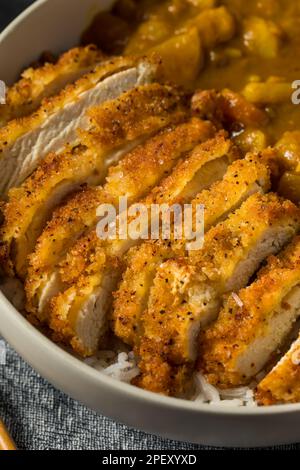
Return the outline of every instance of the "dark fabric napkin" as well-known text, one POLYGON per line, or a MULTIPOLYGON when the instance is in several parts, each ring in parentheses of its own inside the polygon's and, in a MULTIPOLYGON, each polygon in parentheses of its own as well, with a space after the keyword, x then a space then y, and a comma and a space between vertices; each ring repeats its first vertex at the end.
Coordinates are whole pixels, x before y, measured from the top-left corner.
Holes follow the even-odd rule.
MULTIPOLYGON (((157 450, 169 451, 176 450, 190 451, 199 449, 207 450, 209 448, 167 440, 135 430, 130 429, 90 410, 55 389, 42 378, 13 351, 5 342, 0 340, 0 416, 5 422, 17 444, 18 449, 35 450, 157 450), (2 354, 5 347, 7 354, 2 354)), ((14 17, 33 2, 33 0, 0 0, 0 31, 4 28, 14 17)), ((282 447, 286 450, 300 449, 300 445, 282 447)))

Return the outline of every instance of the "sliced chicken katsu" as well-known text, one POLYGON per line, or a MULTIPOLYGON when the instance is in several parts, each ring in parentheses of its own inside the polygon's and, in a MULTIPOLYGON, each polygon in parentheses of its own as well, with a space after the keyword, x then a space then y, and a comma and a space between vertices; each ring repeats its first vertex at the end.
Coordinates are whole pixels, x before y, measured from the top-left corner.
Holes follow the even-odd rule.
MULTIPOLYGON (((292 345, 290 349, 272 370, 259 384, 256 391, 256 399, 259 405, 270 406, 268 405, 299 403, 300 397, 300 336, 292 345)), ((299 300, 298 302, 298 310, 299 308, 299 300)))
POLYGON ((246 385, 264 368, 285 342, 293 330, 293 326, 300 315, 300 238, 298 237, 277 257, 270 257, 267 264, 258 275, 257 280, 237 294, 231 294, 225 304, 216 323, 202 334, 200 338, 200 353, 199 366, 202 372, 206 375, 209 382, 222 388, 227 388, 246 385))
MULTIPOLYGON (((183 238, 179 240, 173 240, 172 244, 160 242, 146 242, 128 253, 128 266, 124 274, 123 279, 115 295, 114 307, 112 313, 112 324, 115 334, 126 343, 132 346, 139 341, 138 335, 139 323, 143 312, 147 306, 147 302, 157 269, 165 261, 176 256, 184 256, 187 252, 187 240, 183 238)), ((201 191, 192 202, 193 212, 194 234, 196 229, 195 225, 196 207, 201 204, 204 206, 204 228, 207 232, 211 227, 227 217, 229 213, 235 210, 251 195, 257 192, 266 193, 270 188, 270 172, 266 164, 261 157, 248 155, 245 160, 238 160, 230 165, 223 179, 213 184, 210 189, 201 191)))
POLYGON ((117 166, 110 168, 104 188, 90 188, 80 192, 54 213, 53 217, 39 239, 34 253, 31 257, 30 269, 26 285, 28 304, 28 309, 33 312, 39 311, 38 316, 42 312, 47 299, 59 291, 57 284, 58 280, 57 271, 59 262, 63 260, 67 251, 83 233, 95 227, 98 219, 96 212, 99 205, 105 203, 118 204, 120 196, 127 196, 130 204, 145 196, 161 179, 168 175, 178 160, 199 143, 205 141, 215 133, 214 127, 208 122, 201 121, 195 117, 186 122, 176 125, 169 126, 124 157, 117 166))
POLYGON ((137 348, 137 353, 142 359, 140 365, 141 374, 136 383, 143 388, 153 390, 153 377, 160 373, 155 390, 159 386, 164 394, 177 394, 176 389, 184 385, 172 380, 172 367, 192 365, 197 355, 197 339, 200 327, 204 327, 216 319, 222 303, 222 296, 227 293, 244 287, 266 257, 279 251, 295 234, 300 227, 300 210, 289 201, 282 200, 274 194, 262 195, 256 194, 249 197, 238 210, 206 234, 204 248, 199 251, 190 251, 188 260, 182 258, 165 262, 158 269, 150 295, 147 309, 143 314, 141 346, 137 348), (151 364, 153 360, 156 365, 154 369, 151 364))
MULTIPOLYGON (((122 272, 122 258, 129 248, 137 244, 139 240, 131 238, 104 241, 97 238, 96 232, 80 241, 71 252, 67 262, 62 269, 62 279, 67 276, 70 283, 70 275, 74 278, 70 288, 51 300, 50 311, 50 325, 64 341, 70 341, 74 349, 82 355, 90 355, 96 351, 101 337, 108 325, 107 314, 111 304, 113 291, 116 287, 122 272)), ((214 139, 196 147, 187 158, 178 164, 170 175, 141 202, 148 209, 150 214, 151 204, 172 204, 193 196, 195 189, 195 178, 198 182, 198 187, 208 187, 217 179, 221 179, 231 159, 231 142, 221 134, 214 139), (205 175, 201 182, 201 171, 205 175)), ((144 233, 148 232, 150 218, 147 213, 147 219, 144 226, 144 233)))
POLYGON ((153 84, 135 88, 116 99, 91 110, 89 114, 93 128, 89 133, 82 131, 79 145, 73 147, 67 146, 62 153, 50 153, 29 178, 18 188, 14 188, 9 191, 9 200, 4 209, 4 223, 0 233, 1 237, 0 258, 6 267, 6 271, 11 274, 15 273, 23 278, 26 273, 28 256, 33 250, 37 239, 45 225, 54 207, 58 205, 67 194, 79 188, 84 184, 101 184, 106 175, 108 167, 112 162, 116 162, 133 147, 151 135, 172 122, 179 120, 184 116, 184 99, 176 90, 157 84, 153 84))
POLYGON ((138 60, 119 57, 103 63, 98 66, 90 73, 84 76, 72 85, 69 85, 61 91, 59 95, 45 100, 37 111, 29 116, 11 121, 4 127, 0 129, 0 171, 2 176, 0 183, 0 194, 5 195, 11 187, 19 186, 34 170, 42 159, 49 153, 61 150, 66 143, 77 144, 77 128, 89 130, 90 122, 86 113, 87 109, 118 97, 123 93, 137 86, 151 82, 156 68, 155 64, 143 59, 138 60))
MULTIPOLYGON (((150 210, 152 204, 167 204, 169 208, 174 204, 183 204, 189 201, 196 195, 199 190, 209 187, 214 182, 223 178, 228 166, 236 157, 236 149, 234 148, 224 132, 220 131, 216 137, 196 146, 192 151, 179 161, 169 176, 168 176, 144 198, 137 202, 150 210)), ((86 243, 86 239, 89 239, 90 234, 83 238, 85 249, 81 252, 83 243, 81 239, 72 249, 67 260, 61 264, 63 274, 63 278, 67 283, 75 281, 81 274, 83 269, 86 269, 86 261, 93 253, 95 248, 93 244, 86 243)), ((125 241, 121 238, 120 242, 123 252, 128 250, 134 241, 127 232, 125 241)), ((138 217, 135 215, 127 215, 128 225, 138 217)), ((118 241, 112 245, 119 251, 118 241)), ((151 212, 145 216, 145 219, 151 219, 151 212)), ((148 233, 148 224, 146 224, 146 230, 148 233)))
POLYGON ((88 45, 88 46, 74 48, 63 54, 59 58, 55 64, 46 62, 43 66, 36 68, 29 68, 23 72, 19 81, 7 90, 6 99, 6 104, 0 107, 0 126, 4 125, 9 121, 13 119, 23 117, 37 110, 44 99, 56 94, 68 84, 75 82, 83 75, 90 72, 97 64, 105 60, 105 56, 96 46, 88 45))

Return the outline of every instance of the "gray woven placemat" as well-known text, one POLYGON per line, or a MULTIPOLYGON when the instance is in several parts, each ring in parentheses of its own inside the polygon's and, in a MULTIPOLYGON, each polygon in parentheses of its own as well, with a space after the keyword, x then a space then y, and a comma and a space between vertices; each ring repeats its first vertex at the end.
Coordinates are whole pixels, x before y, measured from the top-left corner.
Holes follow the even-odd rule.
MULTIPOLYGON (((2 356, 0 351, 0 416, 5 422, 13 436, 19 449, 36 450, 60 449, 65 450, 161 450, 182 450, 187 451, 208 448, 167 440, 135 430, 129 428, 95 413, 55 389, 42 378, 13 351, 9 346, 5 344, 6 352, 5 361, 1 361, 2 356)), ((0 31, 20 12, 35 0, 0 0, 0 31)), ((300 449, 300 445, 282 447, 286 450, 300 449)))
POLYGON ((116 450, 120 449, 141 450, 161 449, 166 450, 191 450, 199 447, 187 444, 164 440, 154 436, 130 429, 125 426, 99 415, 83 406, 57 390, 49 384, 42 378, 15 353, 11 348, 7 346, 6 357, 6 364, 0 365, 0 415, 6 423, 19 448, 30 450, 47 450, 52 449, 75 450, 116 450))

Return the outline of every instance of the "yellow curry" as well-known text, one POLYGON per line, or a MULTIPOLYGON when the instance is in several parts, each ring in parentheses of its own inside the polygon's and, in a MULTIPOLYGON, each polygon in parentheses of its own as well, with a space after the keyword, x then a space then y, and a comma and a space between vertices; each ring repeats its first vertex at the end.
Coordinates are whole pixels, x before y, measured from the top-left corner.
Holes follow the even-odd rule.
POLYGON ((111 13, 102 13, 97 16, 91 26, 83 35, 83 43, 94 42, 106 52, 113 54, 121 53, 130 54, 146 54, 155 53, 163 59, 165 78, 189 89, 219 90, 228 89, 241 93, 248 101, 266 110, 270 119, 268 123, 262 127, 260 122, 257 128, 238 130, 235 137, 238 144, 249 150, 260 150, 269 145, 276 145, 279 151, 286 160, 286 171, 280 183, 280 193, 294 200, 300 201, 300 104, 292 103, 292 96, 297 90, 291 85, 300 78, 300 20, 300 2, 293 0, 167 0, 163 1, 151 0, 119 0, 111 13))

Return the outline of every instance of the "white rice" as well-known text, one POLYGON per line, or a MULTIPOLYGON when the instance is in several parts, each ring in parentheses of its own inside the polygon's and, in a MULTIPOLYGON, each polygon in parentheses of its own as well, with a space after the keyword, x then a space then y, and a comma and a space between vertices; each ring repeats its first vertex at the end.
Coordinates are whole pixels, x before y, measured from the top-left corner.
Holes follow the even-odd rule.
POLYGON ((126 352, 124 351, 118 352, 110 350, 111 351, 101 351, 95 356, 84 361, 89 365, 98 371, 110 377, 123 382, 130 383, 132 379, 139 375, 139 369, 133 352, 126 352))
POLYGON ((200 373, 195 374, 196 390, 196 396, 193 400, 199 403, 205 403, 213 405, 222 406, 235 406, 239 407, 248 406, 256 406, 253 390, 248 387, 242 387, 233 389, 223 390, 219 389, 208 383, 204 376, 200 373))
MULTIPOLYGON (((83 361, 101 373, 116 380, 129 383, 139 374, 138 362, 133 352, 128 350, 124 344, 119 341, 115 341, 115 344, 112 345, 114 349, 100 351, 94 356, 83 361)), ((245 387, 227 390, 220 390, 208 383, 203 374, 197 373, 195 376, 195 387, 196 391, 193 400, 197 403, 221 406, 235 406, 239 407, 246 406, 256 406, 253 392, 251 388, 245 387)), ((20 312, 24 312, 25 298, 24 291, 21 282, 15 279, 7 279, 0 284, 0 289, 7 298, 20 312)))
MULTIPOLYGON (((196 392, 193 400, 197 403, 222 406, 235 406, 239 407, 248 406, 256 406, 253 390, 248 387, 243 387, 225 390, 221 390, 208 383, 204 376, 200 372, 195 375, 196 392)), ((84 362, 102 373, 115 379, 123 382, 130 383, 132 379, 139 375, 139 370, 137 362, 133 352, 116 352, 112 351, 101 351, 95 356, 86 360, 84 362)))

